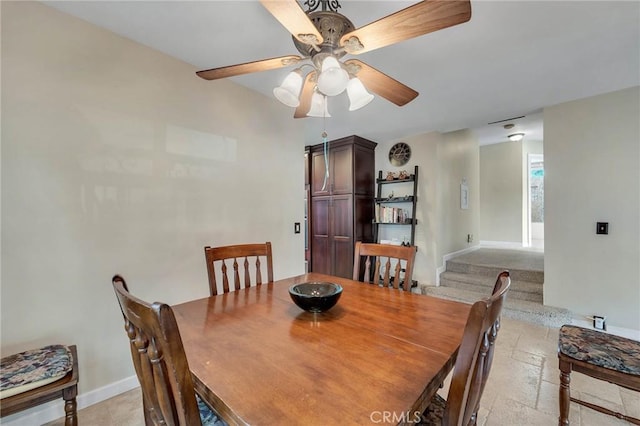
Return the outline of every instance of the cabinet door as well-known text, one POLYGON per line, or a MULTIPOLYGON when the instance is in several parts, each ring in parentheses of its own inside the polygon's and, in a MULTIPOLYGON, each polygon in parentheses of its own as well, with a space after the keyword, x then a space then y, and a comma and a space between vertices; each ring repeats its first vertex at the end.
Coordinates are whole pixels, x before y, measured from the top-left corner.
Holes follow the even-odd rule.
POLYGON ((353 201, 352 196, 348 195, 332 197, 332 205, 330 215, 331 220, 330 231, 331 235, 329 241, 332 246, 333 274, 340 277, 351 278, 353 270, 354 242, 353 235, 353 201))
POLYGON ((323 188, 325 181, 326 167, 324 158, 324 152, 316 152, 312 154, 311 172, 312 180, 312 196, 350 194, 353 189, 353 167, 352 154, 353 150, 352 146, 348 145, 329 149, 329 175, 323 188))
MULTIPOLYGON (((324 196, 330 194, 331 180, 327 177, 326 185, 323 189, 324 178, 326 169, 325 164, 325 157, 323 152, 312 152, 311 169, 311 188, 312 196, 324 196)), ((331 174, 331 166, 329 169, 331 174)))
POLYGON ((331 248, 329 243, 330 207, 330 197, 313 197, 311 203, 312 218, 311 225, 311 249, 312 253, 311 258, 311 271, 321 273, 331 274, 331 248))
POLYGON ((330 170, 331 192, 333 195, 348 194, 352 193, 353 189, 353 173, 353 145, 347 145, 333 148, 330 153, 330 170))

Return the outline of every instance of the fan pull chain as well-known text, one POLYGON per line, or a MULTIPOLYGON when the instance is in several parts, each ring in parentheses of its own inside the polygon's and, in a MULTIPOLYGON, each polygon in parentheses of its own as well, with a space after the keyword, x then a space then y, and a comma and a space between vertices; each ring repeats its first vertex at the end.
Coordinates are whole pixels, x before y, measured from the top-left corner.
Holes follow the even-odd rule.
POLYGON ((323 130, 322 136, 324 152, 325 168, 325 174, 322 188, 323 192, 326 188, 327 181, 329 176, 328 155, 328 145, 327 132, 323 130))
POLYGON ((324 129, 322 133, 322 137, 324 153, 325 169, 325 174, 322 189, 323 192, 326 188, 327 181, 329 176, 329 172, 328 149, 328 141, 326 129, 326 113, 327 109, 326 106, 327 98, 328 97, 324 96, 324 100, 325 104, 323 110, 323 127, 324 129))

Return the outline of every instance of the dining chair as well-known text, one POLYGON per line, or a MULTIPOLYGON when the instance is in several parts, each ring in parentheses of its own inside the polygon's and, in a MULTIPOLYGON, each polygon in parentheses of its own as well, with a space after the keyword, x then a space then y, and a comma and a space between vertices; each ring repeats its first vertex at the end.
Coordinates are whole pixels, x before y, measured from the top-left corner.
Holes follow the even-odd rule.
POLYGON ((145 425, 211 425, 220 426, 225 424, 213 410, 195 393, 193 381, 174 314, 170 306, 159 302, 150 304, 130 294, 125 280, 116 274, 111 281, 124 318, 126 332, 130 342, 130 347, 134 366, 142 390, 145 425))
POLYGON ((448 395, 446 400, 439 395, 435 394, 426 410, 422 413, 421 425, 441 425, 445 426, 462 425, 475 425, 481 399, 491 368, 495 343, 500 326, 500 314, 509 288, 511 284, 509 272, 504 270, 498 276, 491 296, 487 298, 474 303, 468 316, 463 336, 456 360, 448 395))
POLYGON ((253 281, 256 285, 261 285, 263 281, 263 273, 266 272, 267 282, 273 282, 272 246, 270 242, 264 243, 246 244, 217 247, 206 246, 204 249, 209 281, 210 292, 211 296, 230 292, 230 279, 228 275, 232 274, 234 290, 250 287, 253 281), (218 290, 218 279, 221 279, 222 291, 218 290))
POLYGON ((413 283, 412 278, 413 268, 416 252, 416 246, 400 246, 387 244, 365 243, 358 241, 355 246, 354 255, 353 280, 382 285, 384 287, 393 287, 410 291, 413 283), (384 262, 381 258, 385 258, 384 262))

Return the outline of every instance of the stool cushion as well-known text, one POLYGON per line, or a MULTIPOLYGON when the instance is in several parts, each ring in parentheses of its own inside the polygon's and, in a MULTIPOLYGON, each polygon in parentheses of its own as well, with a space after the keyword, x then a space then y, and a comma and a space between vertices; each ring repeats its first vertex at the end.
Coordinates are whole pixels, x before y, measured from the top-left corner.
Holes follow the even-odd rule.
POLYGON ((577 326, 563 325, 559 333, 559 352, 568 357, 598 366, 620 372, 640 376, 640 342, 622 337, 577 326))
POLYGON ((54 382, 65 376, 74 367, 71 352, 67 346, 59 345, 50 345, 40 348, 26 351, 5 357, 0 360, 0 398, 8 397, 54 382))

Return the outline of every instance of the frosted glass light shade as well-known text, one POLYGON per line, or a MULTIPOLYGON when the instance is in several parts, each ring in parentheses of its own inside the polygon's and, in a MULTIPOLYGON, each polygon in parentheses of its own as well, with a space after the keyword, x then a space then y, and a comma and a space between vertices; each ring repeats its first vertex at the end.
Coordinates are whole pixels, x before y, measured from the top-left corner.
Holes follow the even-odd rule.
POLYGON ((340 65, 340 64, 336 58, 329 56, 323 60, 320 74, 317 81, 317 87, 322 93, 328 96, 336 96, 344 91, 349 81, 349 75, 340 65))
POLYGON ((518 142, 522 140, 525 134, 523 133, 514 133, 516 134, 512 134, 508 135, 508 139, 515 142, 518 142))
POLYGON ((307 116, 314 117, 331 117, 328 111, 327 104, 327 97, 318 92, 314 92, 311 99, 311 104, 309 112, 308 111, 307 116))
POLYGON ((303 82, 301 74, 299 70, 295 70, 289 73, 281 85, 273 89, 274 96, 282 103, 290 107, 295 107, 299 106, 299 95, 303 82))
POLYGON ((349 111, 354 111, 363 107, 369 103, 374 99, 374 96, 368 92, 362 83, 358 78, 352 78, 348 83, 346 88, 348 97, 350 101, 349 111))

